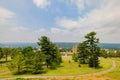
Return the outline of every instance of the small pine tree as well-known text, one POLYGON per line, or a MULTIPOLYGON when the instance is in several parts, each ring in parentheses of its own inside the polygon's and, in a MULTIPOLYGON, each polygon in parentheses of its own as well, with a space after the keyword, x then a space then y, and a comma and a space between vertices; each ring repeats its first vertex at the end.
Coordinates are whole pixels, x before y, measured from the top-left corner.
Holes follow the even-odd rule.
POLYGON ((32 61, 34 56, 33 49, 31 46, 26 46, 28 47, 23 48, 22 53, 24 55, 25 61, 25 71, 27 72, 31 72, 32 71, 31 67, 32 69, 32 61))
POLYGON ((9 70, 13 71, 15 74, 19 74, 23 72, 24 71, 25 61, 24 57, 22 53, 18 52, 19 53, 15 53, 17 54, 15 55, 10 63, 8 63, 8 66, 9 70))
POLYGON ((38 46, 39 44, 41 48, 41 52, 46 56, 46 61, 45 59, 47 69, 49 65, 51 68, 55 68, 59 65, 61 61, 61 57, 60 53, 58 53, 56 46, 50 41, 48 37, 44 36, 42 36, 40 40, 39 38, 38 46))
POLYGON ((80 43, 78 46, 78 59, 80 63, 80 64, 84 64, 88 63, 88 59, 89 55, 88 50, 87 42, 83 41, 85 42, 80 43))
POLYGON ((38 52, 34 54, 34 57, 32 63, 32 73, 35 74, 43 73, 44 72, 43 63, 45 60, 45 55, 40 52, 38 52))
POLYGON ((72 59, 76 62, 78 62, 78 54, 74 53, 73 52, 72 59))
POLYGON ((89 59, 89 66, 91 67, 95 67, 95 68, 99 66, 99 59, 98 58, 100 54, 100 49, 97 44, 99 43, 99 39, 95 37, 96 33, 95 32, 91 32, 85 36, 88 47, 89 51, 89 56, 90 54, 89 59))

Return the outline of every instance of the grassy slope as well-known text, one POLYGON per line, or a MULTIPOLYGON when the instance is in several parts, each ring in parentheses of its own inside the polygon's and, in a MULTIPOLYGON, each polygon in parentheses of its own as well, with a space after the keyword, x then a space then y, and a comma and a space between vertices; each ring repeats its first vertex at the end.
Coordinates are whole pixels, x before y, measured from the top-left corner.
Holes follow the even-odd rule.
MULTIPOLYGON (((37 74, 39 75, 43 75, 50 76, 57 75, 55 76, 60 75, 64 75, 62 76, 67 75, 74 75, 85 74, 89 73, 96 72, 103 70, 105 70, 111 67, 111 61, 113 60, 109 59, 100 58, 100 63, 102 64, 99 64, 103 67, 98 69, 90 68, 89 69, 88 65, 81 65, 81 67, 78 67, 78 63, 75 62, 70 59, 72 58, 64 58, 63 60, 63 64, 62 62, 61 67, 57 68, 59 69, 53 70, 48 69, 48 72, 44 74, 37 74), (69 63, 69 59, 71 62, 72 63, 69 63)), ((18 75, 13 75, 9 73, 7 74, 0 74, 0 78, 3 77, 15 77, 18 75)), ((7 66, 0 68, 1 71, 3 68, 7 68, 5 67, 7 66)), ((22 76, 26 76, 31 74, 26 74, 28 75, 20 75, 22 76)), ((8 69, 7 71, 9 71, 8 69)))
MULTIPOLYGON (((78 76, 71 78, 60 78, 48 79, 50 78, 46 79, 41 79, 44 80, 120 80, 120 58, 108 58, 105 60, 106 59, 101 59, 101 65, 106 65, 106 67, 107 69, 108 66, 107 65, 110 65, 106 63, 109 63, 109 61, 112 62, 110 61, 115 60, 117 65, 115 69, 115 70, 112 71, 112 72, 105 74, 99 75, 85 76, 79 76, 78 78, 78 76)), ((34 80, 40 80, 38 79, 31 79, 34 80)), ((105 67, 104 66, 104 68, 105 68, 105 67)))
POLYGON ((113 80, 120 80, 120 58, 113 58, 111 59, 115 60, 117 65, 114 71, 113 71, 109 73, 104 75, 109 77, 113 80))
POLYGON ((80 66, 82 67, 78 67, 78 63, 75 62, 71 60, 71 58, 65 58, 63 63, 60 65, 62 66, 55 70, 47 70, 49 71, 45 74, 41 74, 44 75, 51 75, 49 76, 54 75, 64 75, 62 76, 67 75, 74 75, 85 74, 89 73, 96 72, 107 69, 111 67, 111 63, 110 65, 111 61, 112 60, 102 58, 100 59, 101 63, 100 61, 101 64, 99 65, 103 67, 98 69, 90 68, 89 68, 87 64, 83 65, 80 66), (69 59, 71 62, 72 63, 69 63, 69 59))

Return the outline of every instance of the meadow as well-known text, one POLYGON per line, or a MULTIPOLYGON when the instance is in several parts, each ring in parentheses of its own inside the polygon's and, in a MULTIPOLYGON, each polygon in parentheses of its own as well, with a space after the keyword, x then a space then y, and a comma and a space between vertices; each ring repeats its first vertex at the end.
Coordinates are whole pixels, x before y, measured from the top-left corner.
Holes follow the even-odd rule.
MULTIPOLYGON (((23 77, 38 76, 74 76, 74 78, 67 78, 71 80, 72 79, 76 79, 74 80, 78 79, 78 80, 82 77, 78 76, 81 75, 86 74, 93 73, 106 70, 110 68, 111 68, 112 64, 112 60, 115 60, 117 64, 117 66, 115 70, 109 73, 103 75, 99 75, 99 77, 104 77, 102 78, 107 77, 108 77, 112 78, 116 80, 117 79, 115 78, 120 79, 120 77, 118 76, 120 72, 119 69, 120 65, 119 61, 120 63, 120 59, 118 58, 99 58, 100 62, 100 67, 96 69, 94 68, 89 68, 87 64, 81 64, 81 67, 78 67, 78 63, 73 61, 71 57, 65 57, 67 58, 63 58, 63 62, 62 63, 59 67, 60 68, 54 69, 56 70, 47 69, 47 72, 45 73, 33 75, 34 74, 28 74, 14 75, 11 73, 10 72, 8 68, 7 67, 7 63, 2 63, 2 65, 0 69, 0 78, 16 78, 23 77)), ((98 74, 97 76, 93 75, 95 76, 93 77, 98 77, 98 74)), ((90 76, 86 78, 91 78, 91 76, 90 76)), ((4 60, 3 58, 2 60, 4 60)), ((82 78, 84 78, 83 76, 82 78)))

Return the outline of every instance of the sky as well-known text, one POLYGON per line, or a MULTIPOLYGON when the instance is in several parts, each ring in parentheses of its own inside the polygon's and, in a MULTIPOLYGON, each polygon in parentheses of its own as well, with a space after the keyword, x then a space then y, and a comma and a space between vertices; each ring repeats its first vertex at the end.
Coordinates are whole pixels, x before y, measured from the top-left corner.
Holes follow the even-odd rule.
POLYGON ((56 42, 82 42, 84 39, 85 41, 84 36, 88 33, 92 31, 94 31, 98 34, 95 36, 99 38, 101 43, 120 43, 120 0, 0 0, 0 42, 37 42, 38 40, 41 36, 45 36, 49 37, 51 41, 56 42))

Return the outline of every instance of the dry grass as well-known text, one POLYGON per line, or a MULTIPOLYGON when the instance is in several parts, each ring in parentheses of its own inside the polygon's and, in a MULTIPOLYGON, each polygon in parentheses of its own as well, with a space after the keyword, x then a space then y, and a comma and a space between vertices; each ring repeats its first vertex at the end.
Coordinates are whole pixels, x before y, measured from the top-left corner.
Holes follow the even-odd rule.
POLYGON ((111 78, 106 76, 107 75, 93 75, 91 76, 82 76, 69 78, 53 78, 41 79, 31 79, 34 80, 113 80, 111 78))

